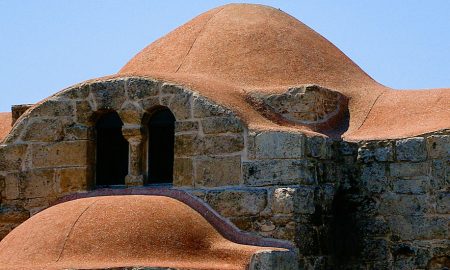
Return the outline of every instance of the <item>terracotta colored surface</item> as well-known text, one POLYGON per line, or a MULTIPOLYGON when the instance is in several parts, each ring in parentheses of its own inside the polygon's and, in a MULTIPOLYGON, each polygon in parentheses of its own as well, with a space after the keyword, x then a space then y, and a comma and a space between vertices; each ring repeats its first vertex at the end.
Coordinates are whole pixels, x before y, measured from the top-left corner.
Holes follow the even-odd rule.
POLYGON ((132 196, 109 196, 80 199, 56 205, 37 214, 15 229, 0 242, 0 269, 54 269, 77 268, 88 269, 131 266, 160 266, 187 269, 245 269, 253 253, 259 250, 274 249, 237 244, 224 239, 197 211, 174 199, 161 196, 152 196, 134 195, 132 196))
POLYGON ((12 116, 10 112, 0 112, 0 141, 4 139, 10 131, 12 127, 11 124, 12 120, 12 116))
POLYGON ((230 4, 209 11, 197 17, 145 48, 120 70, 116 76, 134 75, 151 77, 175 82, 188 86, 213 100, 234 110, 254 129, 299 129, 308 133, 316 131, 308 126, 282 127, 264 118, 245 102, 246 93, 254 91, 269 93, 283 93, 288 87, 306 84, 316 84, 339 91, 349 98, 350 125, 344 137, 349 140, 389 138, 397 138, 416 135, 450 127, 450 121, 444 121, 450 117, 450 107, 449 90, 410 92, 398 92, 377 83, 331 43, 314 31, 288 14, 267 6, 244 4, 230 4))
POLYGON ((203 201, 182 190, 169 188, 149 187, 139 187, 137 188, 115 189, 106 188, 102 189, 97 189, 93 191, 76 193, 65 196, 54 202, 54 205, 65 202, 82 198, 86 198, 102 196, 145 195, 164 196, 173 198, 188 205, 200 214, 204 218, 225 238, 233 242, 241 244, 258 246, 282 248, 292 250, 296 247, 289 241, 271 238, 264 238, 256 236, 252 234, 241 231, 233 224, 219 214, 207 204, 203 201))

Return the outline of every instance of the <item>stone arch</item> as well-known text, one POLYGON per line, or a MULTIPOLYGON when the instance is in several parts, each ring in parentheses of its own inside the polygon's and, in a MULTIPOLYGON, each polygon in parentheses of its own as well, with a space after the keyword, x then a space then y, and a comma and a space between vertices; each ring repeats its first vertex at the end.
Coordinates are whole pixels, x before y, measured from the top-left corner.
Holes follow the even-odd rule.
POLYGON ((182 86, 142 77, 126 77, 84 82, 70 87, 59 92, 32 107, 19 118, 9 135, 2 143, 1 151, 11 153, 17 162, 9 164, 2 171, 3 175, 16 176, 20 190, 10 199, 17 202, 29 198, 40 201, 34 207, 26 206, 27 211, 34 212, 45 205, 47 201, 75 192, 90 190, 95 187, 95 134, 95 124, 98 118, 103 112, 114 111, 118 113, 123 122, 122 133, 129 143, 129 170, 125 180, 126 186, 143 186, 146 171, 143 153, 145 137, 143 121, 145 114, 159 107, 169 108, 175 118, 174 167, 174 187, 214 187, 236 185, 242 182, 241 162, 246 154, 244 125, 230 110, 182 86))

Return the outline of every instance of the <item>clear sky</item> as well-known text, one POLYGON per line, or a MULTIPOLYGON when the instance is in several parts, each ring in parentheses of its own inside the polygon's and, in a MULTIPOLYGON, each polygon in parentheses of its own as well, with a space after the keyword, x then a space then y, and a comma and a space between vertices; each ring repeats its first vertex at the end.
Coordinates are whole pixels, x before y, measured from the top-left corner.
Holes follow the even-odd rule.
MULTIPOLYGON (((88 79, 116 73, 129 59, 148 44, 204 11, 231 2, 215 0, 202 1, 170 0, 158 1, 142 0, 110 1, 90 0, 42 0, 38 1, 0 0, 0 110, 9 112, 11 104, 34 103, 68 86, 88 79)), ((266 4, 281 9, 307 24, 333 43, 378 81, 391 87, 404 89, 450 87, 450 0, 413 0, 403 1, 397 0, 361 1, 310 0, 260 1, 245 2, 266 4)))

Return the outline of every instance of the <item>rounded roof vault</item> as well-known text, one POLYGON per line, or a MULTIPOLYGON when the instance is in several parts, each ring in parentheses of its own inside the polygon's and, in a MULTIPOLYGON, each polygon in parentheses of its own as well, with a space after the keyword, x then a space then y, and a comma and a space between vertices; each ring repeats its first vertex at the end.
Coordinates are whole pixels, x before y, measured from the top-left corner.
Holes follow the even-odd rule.
POLYGON ((118 267, 146 266, 173 267, 179 269, 244 269, 255 252, 265 250, 278 250, 273 248, 237 244, 223 238, 214 227, 196 211, 178 200, 163 196, 128 195, 130 196, 104 196, 74 200, 51 207, 35 215, 15 229, 0 242, 0 269, 102 269, 118 267))
MULTIPOLYGON (((405 138, 442 130, 450 129, 450 89, 399 91, 379 84, 329 41, 293 17, 277 9, 262 5, 248 4, 230 4, 207 11, 149 45, 129 61, 117 74, 93 80, 98 81, 131 76, 147 77, 182 85, 233 111, 253 130, 281 130, 335 136, 351 141, 405 138), (340 94, 339 100, 330 101, 337 104, 338 109, 328 115, 321 112, 308 118, 324 115, 324 124, 306 124, 302 121, 278 121, 265 115, 261 109, 262 99, 255 103, 255 97, 264 97, 269 98, 274 95, 286 100, 291 96, 302 98, 303 93, 296 95, 289 95, 293 90, 310 85, 319 86, 340 94)), ((307 91, 310 99, 315 99, 315 109, 328 105, 321 104, 322 96, 315 97, 316 93, 322 93, 326 96, 332 95, 322 91, 307 91)), ((295 109, 289 112, 298 115, 303 112, 302 104, 291 100, 288 104, 294 104, 295 109)), ((274 110, 285 111, 286 107, 278 108, 274 110)))
MULTIPOLYGON (((432 91, 395 91, 376 82, 351 60, 330 42, 310 28, 293 17, 277 9, 262 5, 246 4, 229 4, 211 10, 202 14, 146 47, 133 58, 118 72, 118 76, 132 75, 153 77, 186 85, 217 102, 234 109, 252 129, 275 129, 284 127, 267 120, 259 114, 244 100, 253 92, 272 94, 284 93, 291 87, 308 84, 314 84, 340 92, 348 98, 349 119, 348 128, 342 137, 351 140, 397 138, 412 136, 448 128, 450 121, 450 89, 440 89, 432 91)), ((298 125, 293 128, 308 132, 321 132, 310 127, 298 125)))

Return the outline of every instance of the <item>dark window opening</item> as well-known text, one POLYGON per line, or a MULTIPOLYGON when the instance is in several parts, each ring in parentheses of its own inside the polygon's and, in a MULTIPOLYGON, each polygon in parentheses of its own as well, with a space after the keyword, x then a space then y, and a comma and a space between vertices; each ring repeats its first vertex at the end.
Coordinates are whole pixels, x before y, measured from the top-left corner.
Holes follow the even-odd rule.
POLYGON ((153 184, 172 183, 173 181, 174 144, 175 122, 175 118, 169 109, 162 109, 153 114, 148 123, 148 133, 149 137, 148 146, 148 183, 153 184))
POLYGON ((121 185, 125 185, 125 177, 128 173, 128 161, 129 145, 127 140, 122 136, 122 129, 123 123, 116 112, 111 112, 102 116, 96 123, 96 130, 97 138, 96 143, 97 147, 96 170, 96 185, 100 186, 121 185))

